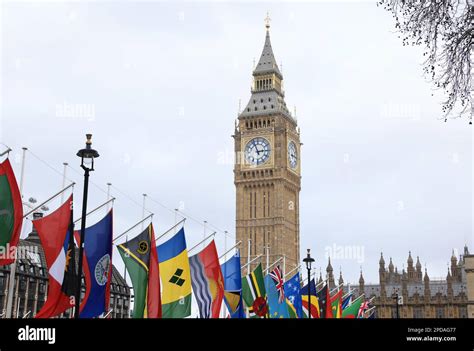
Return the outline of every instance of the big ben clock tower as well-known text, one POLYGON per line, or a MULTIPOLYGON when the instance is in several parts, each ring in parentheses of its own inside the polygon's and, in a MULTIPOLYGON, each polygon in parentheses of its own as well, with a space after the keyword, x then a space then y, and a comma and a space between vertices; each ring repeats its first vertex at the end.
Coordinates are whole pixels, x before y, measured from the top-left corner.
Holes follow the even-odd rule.
POLYGON ((242 266, 248 261, 248 253, 252 259, 262 255, 249 268, 253 269, 261 261, 263 268, 279 259, 279 266, 287 272, 298 266, 299 262, 299 195, 301 184, 300 138, 296 120, 289 112, 284 99, 283 78, 275 59, 270 40, 268 16, 266 22, 266 37, 262 54, 253 72, 253 82, 250 99, 244 110, 239 114, 234 135, 236 160, 234 168, 234 181, 236 188, 236 239, 241 242, 241 250, 242 266))

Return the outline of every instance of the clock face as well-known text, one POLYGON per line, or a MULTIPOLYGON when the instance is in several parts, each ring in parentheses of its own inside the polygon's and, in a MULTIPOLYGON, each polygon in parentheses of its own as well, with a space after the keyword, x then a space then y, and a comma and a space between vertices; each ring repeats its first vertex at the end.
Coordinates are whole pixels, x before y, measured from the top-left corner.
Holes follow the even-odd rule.
POLYGON ((270 157, 271 148, 269 143, 267 139, 260 137, 251 139, 246 145, 245 150, 245 159, 249 164, 258 166, 267 162, 270 157))
POLYGON ((298 156, 296 144, 292 141, 290 141, 288 145, 288 158, 289 164, 292 169, 296 169, 296 168, 298 164, 298 156))

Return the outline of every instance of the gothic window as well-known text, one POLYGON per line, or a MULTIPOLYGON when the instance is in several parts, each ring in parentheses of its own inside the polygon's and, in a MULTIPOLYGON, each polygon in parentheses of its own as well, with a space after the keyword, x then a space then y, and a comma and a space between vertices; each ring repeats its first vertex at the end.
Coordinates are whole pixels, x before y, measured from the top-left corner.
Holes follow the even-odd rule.
POLYGON ((267 216, 270 217, 270 192, 268 192, 267 199, 267 216))
POLYGON ((413 318, 423 318, 423 314, 422 307, 418 306, 416 306, 415 308, 414 306, 413 313, 413 318))
POLYGON ((437 306, 436 309, 436 318, 443 318, 445 317, 444 306, 437 306))

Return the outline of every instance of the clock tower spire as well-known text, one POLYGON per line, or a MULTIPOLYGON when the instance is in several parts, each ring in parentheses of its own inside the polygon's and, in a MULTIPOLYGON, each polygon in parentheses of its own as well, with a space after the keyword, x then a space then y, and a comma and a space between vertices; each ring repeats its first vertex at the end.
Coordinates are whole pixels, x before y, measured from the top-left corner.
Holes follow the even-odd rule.
POLYGON ((286 272, 299 265, 299 193, 301 188, 300 161, 300 138, 296 120, 287 108, 283 86, 283 76, 277 65, 270 38, 270 19, 267 14, 265 21, 266 34, 264 46, 259 60, 253 71, 253 82, 249 101, 238 117, 238 123, 234 136, 236 159, 234 167, 234 183, 236 187, 236 239, 242 242, 241 247, 242 264, 247 263, 249 251, 251 260, 262 254, 262 260, 257 260, 248 268, 252 269, 261 261, 265 270, 267 246, 270 264, 281 258, 286 262, 286 272))

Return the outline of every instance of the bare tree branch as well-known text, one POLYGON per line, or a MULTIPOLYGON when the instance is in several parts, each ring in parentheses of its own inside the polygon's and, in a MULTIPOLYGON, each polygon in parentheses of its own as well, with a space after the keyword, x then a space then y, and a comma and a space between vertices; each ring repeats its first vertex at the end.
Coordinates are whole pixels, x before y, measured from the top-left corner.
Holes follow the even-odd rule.
POLYGON ((442 105, 442 111, 446 122, 449 116, 456 117, 467 117, 471 125, 474 114, 473 86, 472 85, 473 77, 471 61, 474 31, 474 0, 381 0, 377 3, 393 14, 396 29, 400 32, 403 45, 424 46, 426 50, 422 53, 426 58, 423 65, 424 72, 433 83, 435 87, 443 90, 446 98, 442 105))

